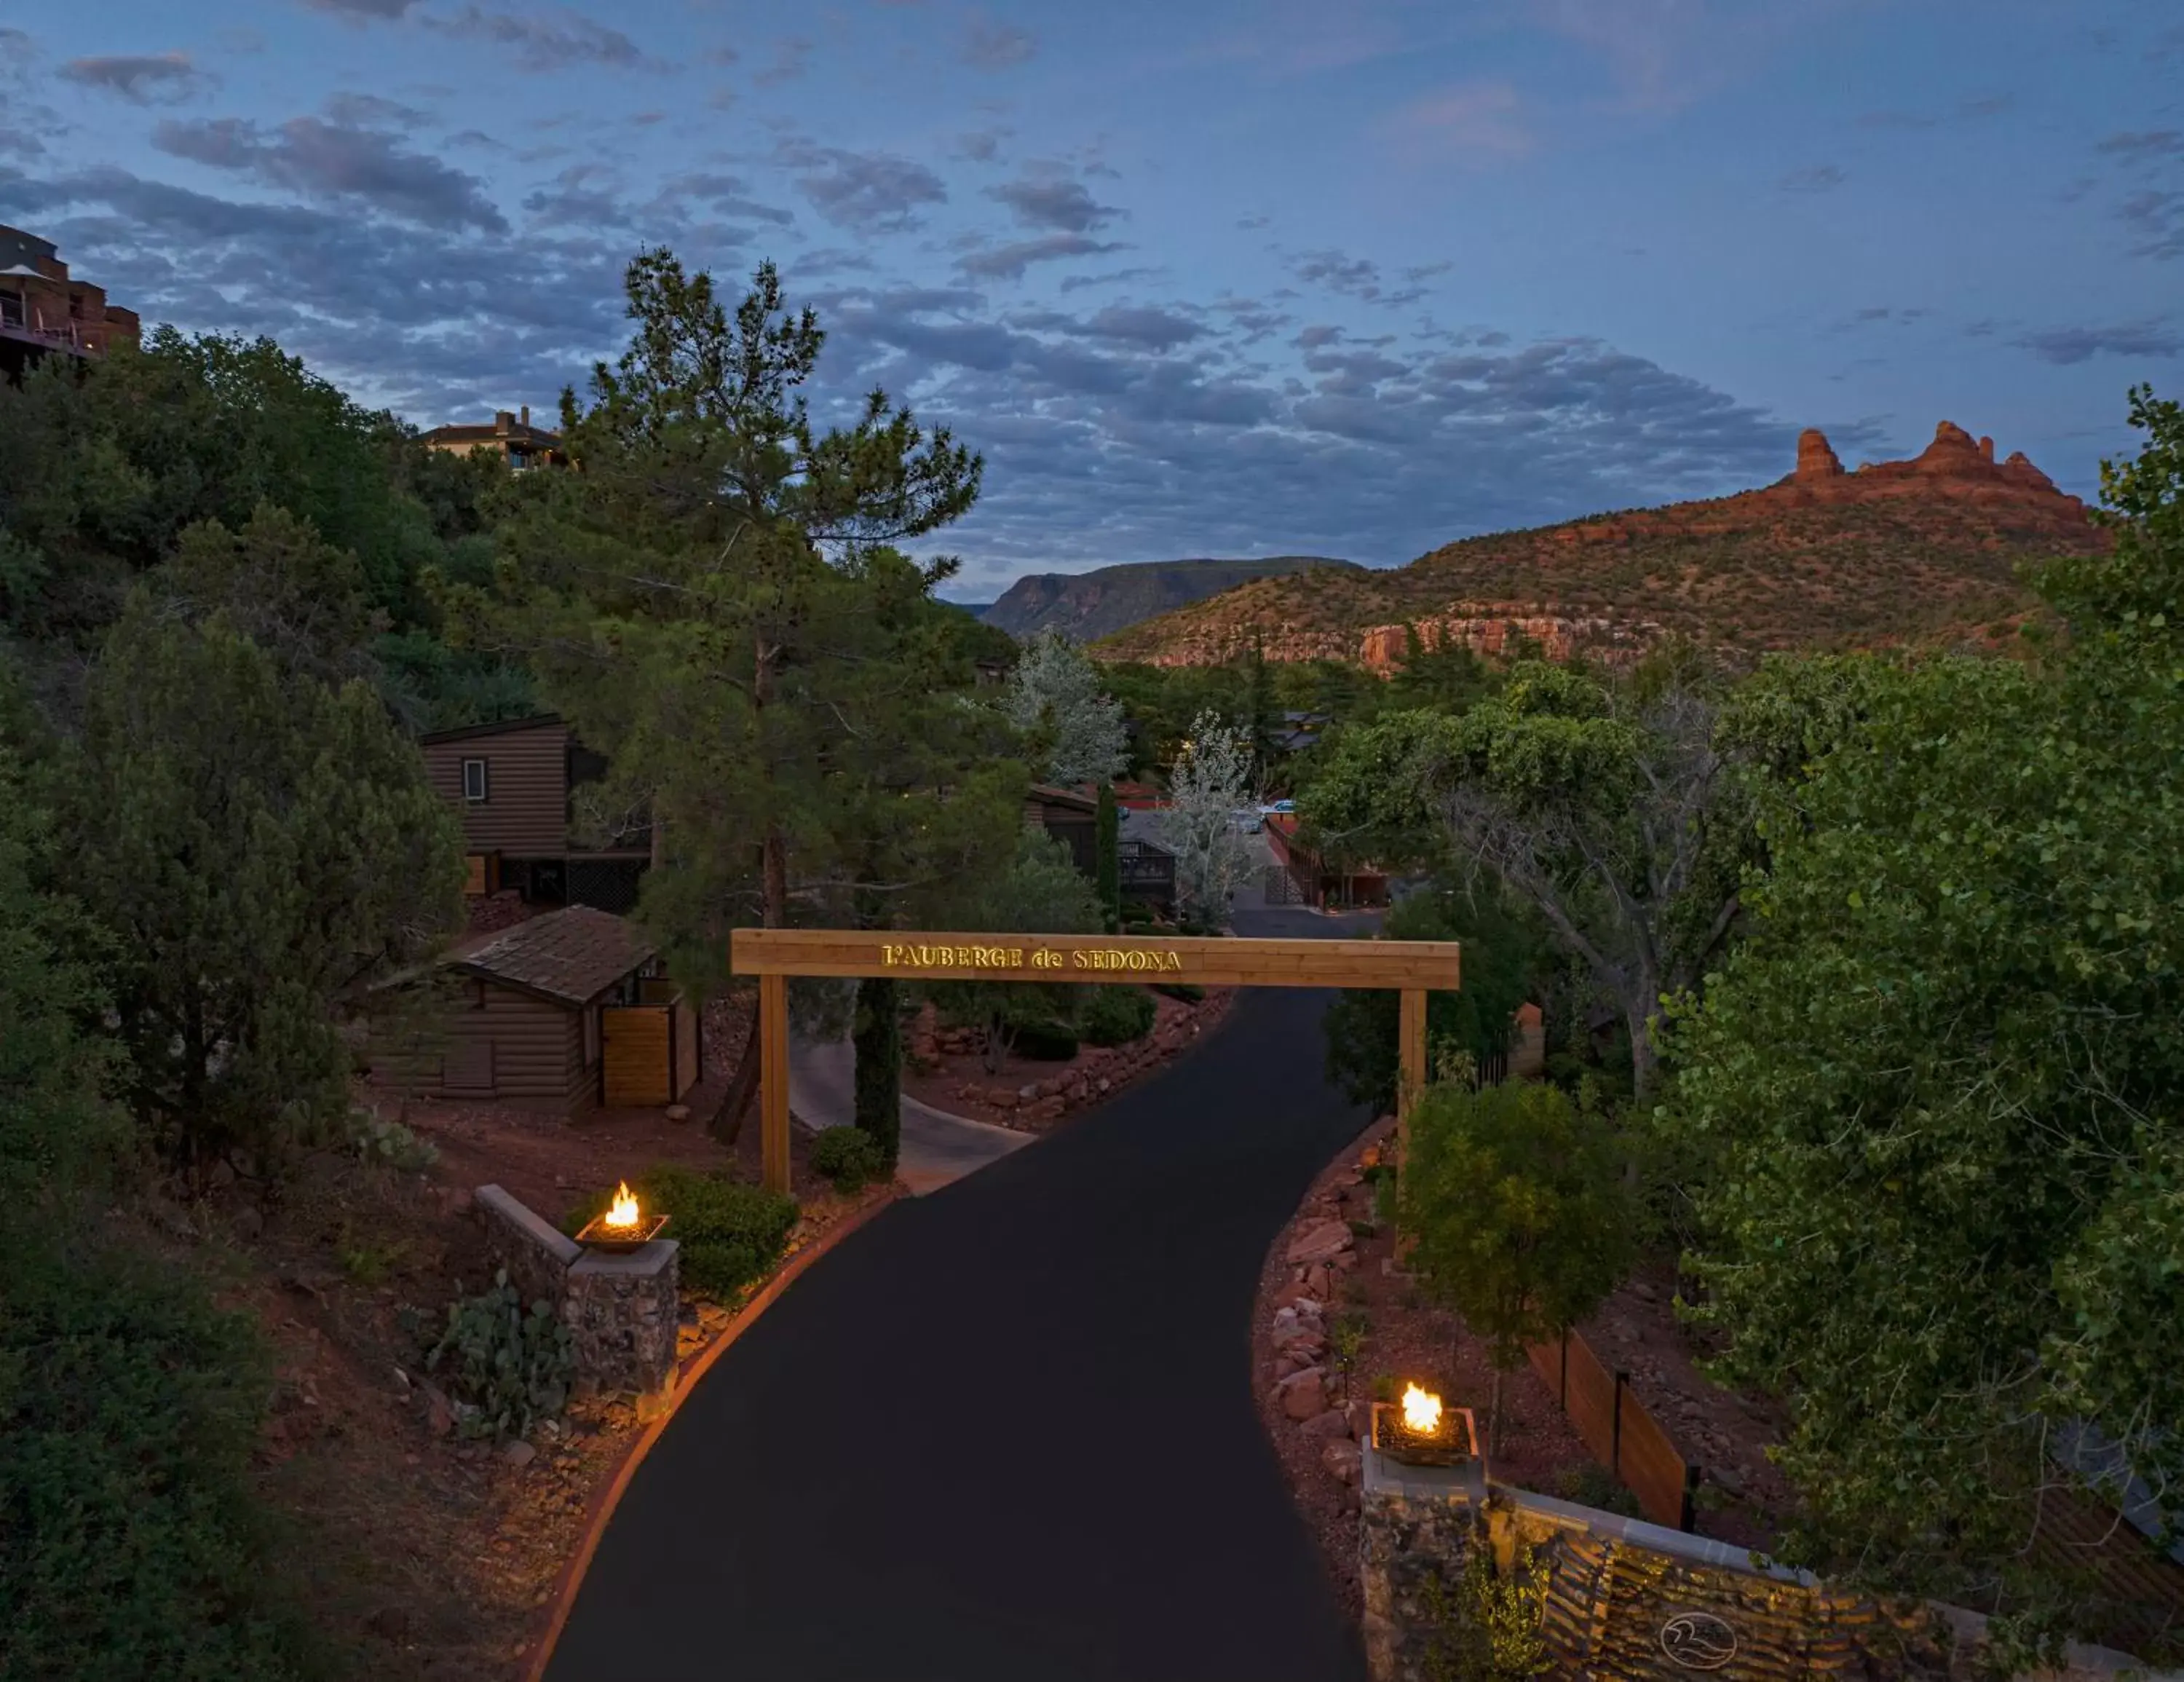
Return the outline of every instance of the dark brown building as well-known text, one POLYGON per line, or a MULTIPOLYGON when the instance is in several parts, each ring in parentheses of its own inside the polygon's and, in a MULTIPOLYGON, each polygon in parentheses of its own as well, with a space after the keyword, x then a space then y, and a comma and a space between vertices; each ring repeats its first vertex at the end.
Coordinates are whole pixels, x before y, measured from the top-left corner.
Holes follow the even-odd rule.
POLYGON ((655 950, 626 919, 587 906, 573 905, 528 920, 451 956, 441 966, 460 981, 454 1005, 444 1019, 434 1050, 421 1056, 392 1054, 374 1060, 374 1080, 428 1096, 507 1105, 569 1117, 602 1103, 611 1108, 673 1103, 698 1082, 703 1061, 699 1017, 667 983, 655 950))
POLYGON ((527 404, 520 412, 498 411, 491 425, 448 425, 432 429, 421 436, 421 442, 430 448, 465 455, 482 451, 499 454, 512 471, 523 471, 537 466, 566 466, 567 460, 559 434, 531 425, 527 404))
POLYGON ((1028 793, 1023 813, 1026 828, 1044 828, 1046 833, 1063 842, 1078 869, 1090 878, 1097 877, 1096 799, 1074 789, 1049 785, 1034 785, 1028 793))
POLYGON ((53 243, 19 229, 0 225, 0 376, 15 382, 25 368, 52 353, 80 357, 103 354, 112 343, 137 341, 141 324, 136 312, 107 304, 103 287, 70 277, 68 265, 58 259, 53 243))
POLYGON ((604 775, 605 760, 582 748, 558 716, 543 716, 434 732, 420 738, 430 781, 463 822, 471 866, 469 891, 476 895, 513 888, 530 901, 588 905, 624 913, 635 905, 639 879, 651 856, 649 829, 633 827, 603 847, 573 843, 576 790, 604 775))

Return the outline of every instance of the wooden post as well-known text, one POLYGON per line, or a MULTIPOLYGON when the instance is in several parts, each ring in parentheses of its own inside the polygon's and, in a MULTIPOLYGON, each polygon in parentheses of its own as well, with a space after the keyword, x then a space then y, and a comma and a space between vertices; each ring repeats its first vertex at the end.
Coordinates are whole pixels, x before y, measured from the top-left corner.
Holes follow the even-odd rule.
POLYGON ((1409 1113, 1426 1083, 1426 993, 1421 989, 1403 989, 1400 995, 1399 1027, 1400 1073, 1398 1099, 1399 1134, 1399 1157, 1407 1154, 1409 1113))
POLYGON ((787 1194, 790 1185, 788 1033, 786 975, 767 972, 760 977, 760 1135, 763 1183, 766 1189, 787 1194))

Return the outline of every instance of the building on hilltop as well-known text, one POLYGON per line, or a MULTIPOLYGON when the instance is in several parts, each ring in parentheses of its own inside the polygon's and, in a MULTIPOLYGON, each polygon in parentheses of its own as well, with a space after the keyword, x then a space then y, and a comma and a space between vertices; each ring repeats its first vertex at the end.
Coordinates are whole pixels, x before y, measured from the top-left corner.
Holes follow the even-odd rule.
POLYGON ((20 229, 0 225, 0 377, 18 383, 24 370, 53 353, 81 358, 102 354, 115 342, 136 343, 141 331, 136 313, 107 303, 103 287, 70 276, 68 265, 58 259, 53 243, 20 229))
POLYGON ((532 426, 527 404, 516 412, 497 411, 491 425, 448 425, 424 432, 420 441, 428 448, 452 454, 468 455, 481 451, 499 454, 511 471, 520 472, 538 466, 566 466, 568 460, 558 433, 532 426))

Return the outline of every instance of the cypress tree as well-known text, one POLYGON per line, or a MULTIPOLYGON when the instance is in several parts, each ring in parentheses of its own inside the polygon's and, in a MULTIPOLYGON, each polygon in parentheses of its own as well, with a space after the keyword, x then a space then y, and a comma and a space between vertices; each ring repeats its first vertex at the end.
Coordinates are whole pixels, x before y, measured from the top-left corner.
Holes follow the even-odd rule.
POLYGON ((1112 783, 1102 782, 1099 790, 1096 823, 1097 860, 1097 893, 1109 932, 1115 933, 1120 927, 1119 822, 1117 799, 1112 783))

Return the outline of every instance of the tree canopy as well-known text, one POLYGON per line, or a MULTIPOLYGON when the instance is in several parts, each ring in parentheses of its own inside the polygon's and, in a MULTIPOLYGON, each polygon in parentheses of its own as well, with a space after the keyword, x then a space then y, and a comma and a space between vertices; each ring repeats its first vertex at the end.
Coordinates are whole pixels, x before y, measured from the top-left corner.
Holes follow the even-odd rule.
POLYGON ((1857 716, 1816 732, 1802 778, 1773 782, 1759 816, 1771 866, 1750 882, 1751 936, 1680 1009, 1669 1039, 1681 1072, 1662 1119, 1694 1157, 1705 1318, 1726 1339, 1724 1375, 1779 1389, 1793 1410, 1782 1462, 1809 1502, 1788 1553, 1936 1593, 2003 1592, 2017 1608, 2054 1600, 2055 1583, 2025 1559, 2061 1428, 2090 1423, 2157 1488, 2184 1478, 2184 415, 2140 392, 2131 414, 2149 440, 2137 460, 2103 471, 2114 553, 2048 565, 2036 582, 2067 632, 2033 663, 1948 657, 1905 667, 1864 661, 1857 716))

